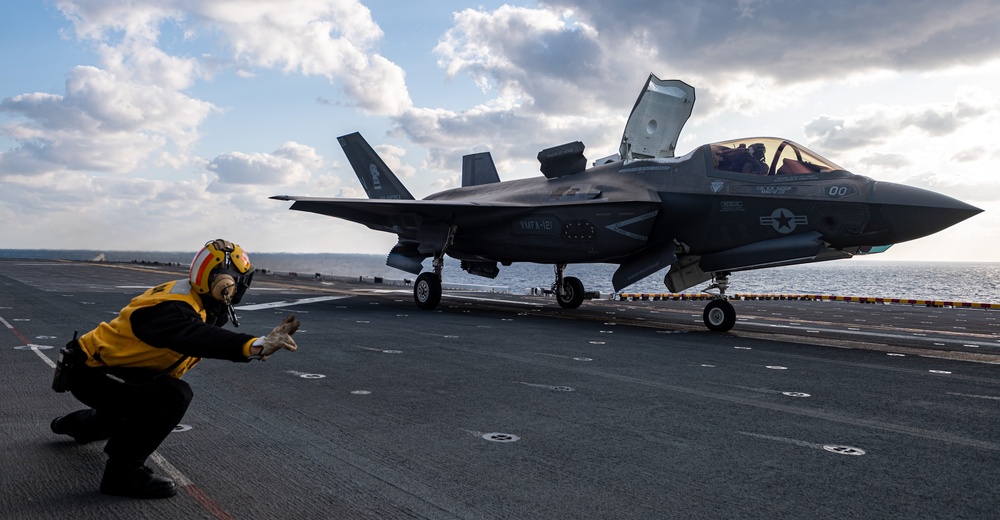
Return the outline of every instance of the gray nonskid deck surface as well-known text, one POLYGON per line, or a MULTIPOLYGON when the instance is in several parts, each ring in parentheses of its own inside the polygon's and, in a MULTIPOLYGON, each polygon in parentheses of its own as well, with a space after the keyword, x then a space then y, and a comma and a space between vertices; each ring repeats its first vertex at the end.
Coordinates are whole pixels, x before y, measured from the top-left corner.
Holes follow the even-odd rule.
POLYGON ((150 466, 179 480, 183 490, 173 499, 148 501, 102 496, 97 490, 104 461, 100 444, 80 446, 49 431, 49 421, 80 406, 71 396, 50 391, 52 363, 74 329, 84 331, 111 317, 144 287, 185 275, 178 268, 107 264, 0 260, 0 381, 5 395, 0 413, 0 518, 989 518, 1000 507, 1000 366, 999 311, 827 302, 735 302, 740 318, 732 334, 709 333, 701 324, 702 302, 649 302, 591 301, 573 312, 560 309, 551 298, 447 291, 438 311, 416 310, 406 289, 260 276, 244 301, 240 329, 262 336, 291 311, 302 319, 298 353, 281 352, 265 363, 238 364, 207 359, 186 376, 196 395, 182 426, 161 445, 150 466))

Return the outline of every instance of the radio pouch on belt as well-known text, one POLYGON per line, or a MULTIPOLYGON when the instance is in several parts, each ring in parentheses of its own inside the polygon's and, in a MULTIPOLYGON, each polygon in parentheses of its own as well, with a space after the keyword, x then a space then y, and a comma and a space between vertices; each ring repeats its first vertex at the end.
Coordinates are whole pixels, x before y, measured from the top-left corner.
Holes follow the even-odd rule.
POLYGON ((77 340, 77 331, 74 331, 73 339, 67 343, 65 347, 60 350, 59 357, 55 368, 52 388, 55 392, 62 393, 68 391, 73 371, 81 352, 79 344, 77 340))

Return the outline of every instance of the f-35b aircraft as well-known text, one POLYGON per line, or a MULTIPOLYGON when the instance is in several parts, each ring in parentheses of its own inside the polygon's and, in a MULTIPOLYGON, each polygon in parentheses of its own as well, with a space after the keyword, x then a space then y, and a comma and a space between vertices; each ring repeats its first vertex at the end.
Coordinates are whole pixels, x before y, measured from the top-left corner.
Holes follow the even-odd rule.
POLYGON ((388 254, 387 265, 418 275, 414 285, 414 299, 420 309, 434 309, 440 301, 444 255, 461 260, 462 270, 491 279, 514 262, 555 264, 554 291, 560 306, 571 309, 581 305, 586 291, 580 279, 563 275, 567 264, 608 262, 619 266, 611 281, 616 292, 668 266, 664 284, 675 293, 709 280, 718 293, 704 309, 704 324, 713 331, 731 330, 737 314, 725 296, 731 272, 845 258, 884 251, 892 244, 930 235, 981 212, 978 208, 934 192, 853 174, 805 147, 783 138, 757 137, 705 144, 682 156, 674 156, 678 136, 696 101, 694 88, 679 80, 661 80, 651 74, 634 106, 623 135, 618 154, 595 161, 589 169, 581 141, 542 150, 538 155, 542 177, 501 182, 489 151, 463 157, 462 186, 415 200, 358 132, 337 138, 370 199, 354 199, 278 196, 271 198, 294 202, 290 209, 317 213, 356 222, 375 230, 397 234, 398 242, 388 254), (421 273, 425 258, 433 258, 432 271, 421 273))

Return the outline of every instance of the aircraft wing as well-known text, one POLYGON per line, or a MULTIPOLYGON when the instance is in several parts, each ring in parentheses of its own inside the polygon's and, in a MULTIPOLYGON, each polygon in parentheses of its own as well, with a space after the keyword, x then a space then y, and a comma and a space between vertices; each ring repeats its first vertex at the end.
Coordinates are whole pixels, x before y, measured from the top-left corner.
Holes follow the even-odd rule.
POLYGON ((523 204, 458 201, 439 201, 388 199, 359 199, 281 196, 274 196, 270 199, 294 201, 290 209, 326 215, 362 224, 375 230, 398 233, 408 230, 416 230, 425 222, 438 222, 464 226, 480 226, 505 221, 531 211, 535 206, 523 204))

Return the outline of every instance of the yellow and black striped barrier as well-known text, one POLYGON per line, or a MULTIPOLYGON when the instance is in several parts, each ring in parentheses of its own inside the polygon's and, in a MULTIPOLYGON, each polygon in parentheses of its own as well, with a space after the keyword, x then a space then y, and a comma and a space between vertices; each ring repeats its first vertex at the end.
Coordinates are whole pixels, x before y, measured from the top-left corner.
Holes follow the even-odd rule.
MULTIPOLYGON (((809 294, 761 294, 737 293, 729 296, 729 300, 790 300, 813 301, 836 301, 877 304, 898 304, 921 305, 931 307, 977 308, 986 309, 1000 309, 1000 304, 917 299, 845 296, 809 294)), ((715 299, 717 295, 706 293, 619 293, 613 295, 612 299, 624 301, 706 300, 715 299)))

